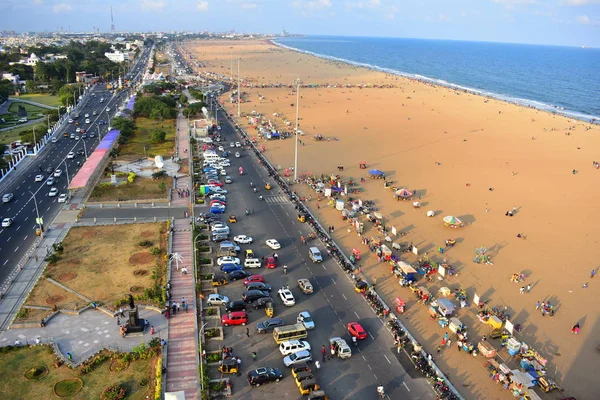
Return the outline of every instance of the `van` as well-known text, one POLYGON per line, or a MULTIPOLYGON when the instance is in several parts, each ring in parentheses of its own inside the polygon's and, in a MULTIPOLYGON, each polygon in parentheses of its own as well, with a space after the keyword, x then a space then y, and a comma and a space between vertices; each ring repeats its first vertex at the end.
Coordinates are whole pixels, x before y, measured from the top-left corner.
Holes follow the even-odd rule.
POLYGON ((219 160, 219 156, 216 154, 212 153, 208 153, 203 155, 204 160, 210 162, 217 161, 219 160))
POLYGON ((315 247, 310 247, 309 250, 309 256, 311 260, 315 263, 319 263, 323 261, 320 251, 315 247))
POLYGON ((244 267, 247 268, 260 268, 262 265, 261 260, 257 258, 246 258, 244 262, 244 267))
POLYGON ((306 350, 310 351, 311 347, 309 343, 305 341, 296 340, 290 340, 282 342, 279 347, 280 352, 284 356, 294 353, 301 350, 306 350))
POLYGON ((25 123, 29 120, 26 118, 20 118, 18 121, 18 123, 25 123))
POLYGON ((215 235, 223 235, 228 236, 230 233, 230 231, 228 227, 223 227, 225 228, 217 228, 212 231, 212 234, 215 235))

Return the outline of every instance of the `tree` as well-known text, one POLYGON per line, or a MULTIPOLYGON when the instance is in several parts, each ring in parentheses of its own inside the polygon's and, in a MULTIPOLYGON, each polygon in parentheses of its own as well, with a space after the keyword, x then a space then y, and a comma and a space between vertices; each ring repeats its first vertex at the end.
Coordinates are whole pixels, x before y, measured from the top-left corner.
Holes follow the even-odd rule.
POLYGON ((151 142, 155 144, 164 142, 166 138, 166 132, 161 130, 155 130, 157 131, 153 131, 151 135, 151 142))
POLYGON ((12 82, 8 80, 0 80, 0 103, 4 102, 9 96, 10 95, 14 93, 14 88, 12 82))
POLYGON ((113 119, 112 124, 113 128, 121 131, 121 136, 125 138, 129 138, 132 134, 133 135, 137 128, 134 121, 131 119, 123 117, 117 117, 113 119))

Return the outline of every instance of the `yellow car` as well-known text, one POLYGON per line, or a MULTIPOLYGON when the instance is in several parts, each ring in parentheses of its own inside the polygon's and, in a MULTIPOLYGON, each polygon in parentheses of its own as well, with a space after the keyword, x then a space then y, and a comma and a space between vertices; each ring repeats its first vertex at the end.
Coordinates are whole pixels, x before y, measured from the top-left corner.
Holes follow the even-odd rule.
POLYGON ((237 221, 237 217, 234 215, 230 215, 229 218, 229 222, 232 223, 236 223, 237 221))
POLYGON ((245 258, 256 258, 252 250, 250 249, 246 249, 245 252, 245 258))

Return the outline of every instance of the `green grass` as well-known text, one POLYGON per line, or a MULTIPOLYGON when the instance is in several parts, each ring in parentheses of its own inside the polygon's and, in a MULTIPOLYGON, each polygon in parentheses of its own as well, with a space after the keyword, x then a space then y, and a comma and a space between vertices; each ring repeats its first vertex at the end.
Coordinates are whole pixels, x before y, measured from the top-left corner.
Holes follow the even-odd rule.
POLYGON ((137 131, 128 141, 127 143, 119 146, 119 160, 133 160, 145 157, 152 157, 159 155, 166 159, 172 156, 174 150, 176 135, 175 119, 171 119, 163 121, 153 120, 146 118, 136 118, 137 131), (167 134, 164 143, 153 144, 151 141, 151 133, 156 130, 164 130, 167 134))
POLYGON ((59 108, 60 104, 58 96, 51 95, 45 94, 25 94, 17 97, 12 97, 13 100, 26 100, 35 102, 59 108))
POLYGON ((47 109, 29 104, 25 103, 17 102, 12 102, 9 107, 8 111, 11 113, 15 113, 15 115, 18 111, 19 106, 22 105, 28 113, 29 115, 34 114, 41 114, 46 111, 47 111, 47 109))
POLYGON ((46 133, 47 125, 42 121, 36 124, 32 124, 27 126, 17 127, 13 129, 5 131, 0 131, 0 143, 9 144, 14 141, 20 140, 20 134, 27 131, 32 132, 34 126, 38 126, 36 129, 36 136, 39 137, 43 136, 46 133))
POLYGON ((162 199, 166 200, 168 188, 172 181, 165 178, 158 178, 156 181, 151 178, 145 178, 137 176, 133 183, 129 183, 107 187, 96 186, 93 190, 89 200, 94 202, 111 201, 142 200, 147 200, 162 199), (161 189, 162 182, 165 189, 161 189))
POLYGON ((133 361, 128 368, 117 373, 113 373, 109 371, 110 360, 105 361, 86 374, 80 374, 79 369, 73 370, 64 365, 58 368, 53 366, 55 357, 47 347, 41 346, 25 347, 0 355, 0 371, 2 371, 2 383, 0 387, 0 399, 58 399, 52 392, 55 384, 66 379, 77 378, 83 380, 83 386, 79 392, 69 399, 76 400, 99 399, 103 390, 107 387, 113 385, 120 385, 127 390, 127 400, 143 400, 148 396, 153 399, 154 384, 140 386, 139 383, 145 378, 153 382, 154 375, 153 366, 157 363, 155 358, 133 361), (23 376, 29 369, 44 364, 50 372, 42 380, 29 381, 23 376))

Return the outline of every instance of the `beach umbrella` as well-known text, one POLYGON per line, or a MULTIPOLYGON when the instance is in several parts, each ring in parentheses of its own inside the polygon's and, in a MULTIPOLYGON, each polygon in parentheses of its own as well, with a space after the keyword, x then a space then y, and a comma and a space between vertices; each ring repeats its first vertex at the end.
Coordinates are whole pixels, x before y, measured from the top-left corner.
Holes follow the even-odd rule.
POLYGON ((454 226, 458 226, 462 225, 462 221, 459 219, 455 217, 451 216, 447 216, 443 218, 444 223, 447 225, 454 226))
POLYGON ((381 171, 377 169, 373 169, 369 171, 369 174, 374 175, 384 175, 384 172, 381 171))
POLYGON ((413 196, 413 193, 410 191, 404 188, 402 188, 397 190, 396 189, 395 195, 399 197, 406 198, 413 196))

